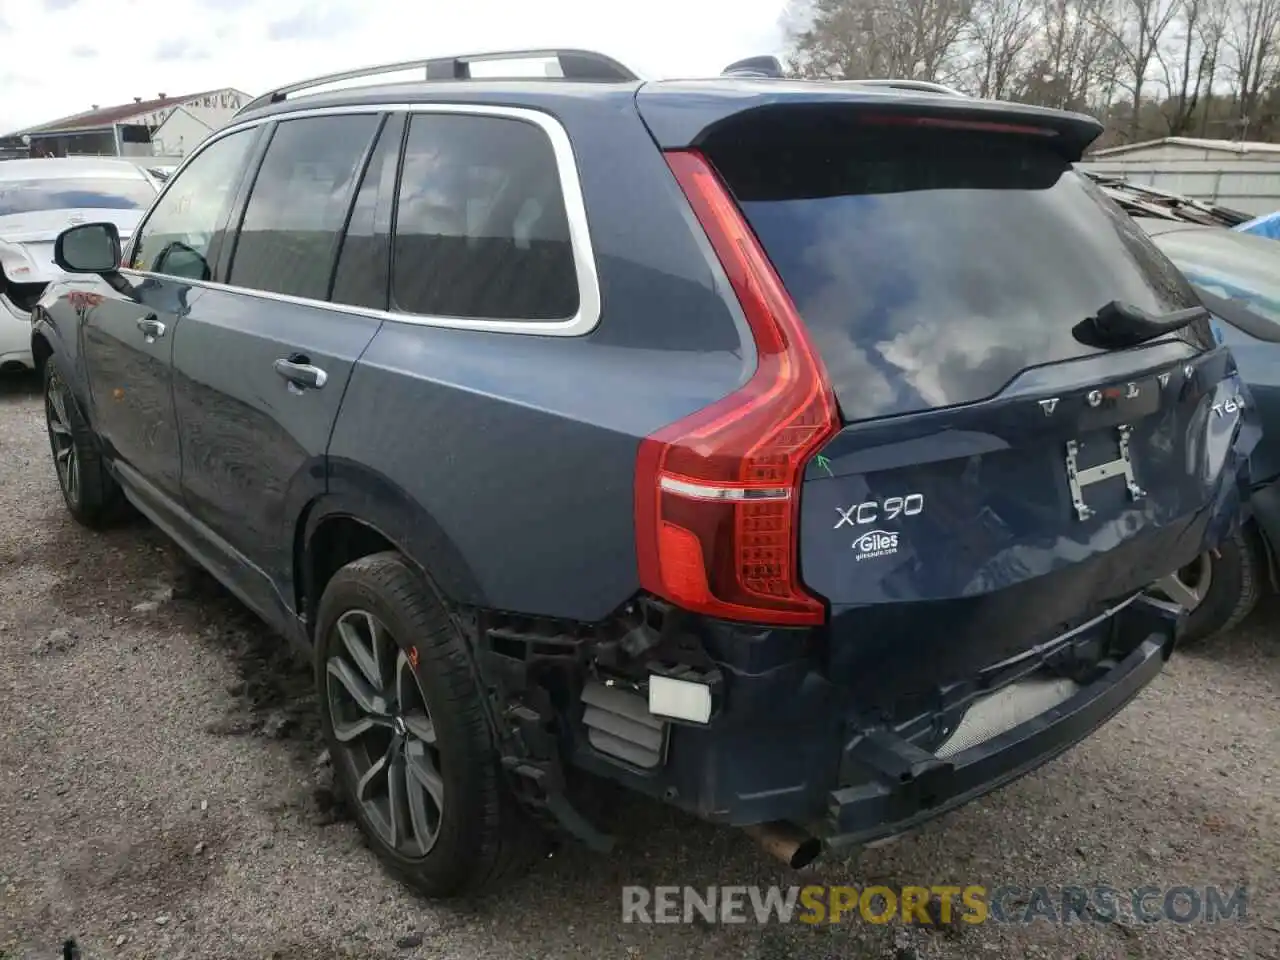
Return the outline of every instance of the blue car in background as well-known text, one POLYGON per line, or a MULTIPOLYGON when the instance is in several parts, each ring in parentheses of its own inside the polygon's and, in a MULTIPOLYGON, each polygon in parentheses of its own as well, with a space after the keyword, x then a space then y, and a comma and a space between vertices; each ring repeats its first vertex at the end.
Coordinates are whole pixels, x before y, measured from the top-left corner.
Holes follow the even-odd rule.
POLYGON ((1187 641, 1203 640, 1229 629, 1247 616, 1263 591, 1279 587, 1277 552, 1280 547, 1280 244, 1261 236, 1223 227, 1145 217, 1134 218, 1185 276, 1215 317, 1214 330, 1218 339, 1231 347, 1261 419, 1264 435, 1251 456, 1251 519, 1214 553, 1205 555, 1160 582, 1157 590, 1190 609, 1187 641))
POLYGON ((1280 210, 1269 214, 1260 216, 1234 227, 1236 231, 1275 240, 1280 240, 1280 210))

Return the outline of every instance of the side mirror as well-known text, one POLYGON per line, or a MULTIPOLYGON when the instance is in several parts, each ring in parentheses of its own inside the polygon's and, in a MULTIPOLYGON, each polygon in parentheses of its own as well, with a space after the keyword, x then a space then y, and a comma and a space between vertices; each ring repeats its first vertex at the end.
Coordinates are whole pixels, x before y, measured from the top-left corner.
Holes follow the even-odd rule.
POLYGON ((117 271, 121 263, 121 243, 117 226, 108 222, 82 224, 68 228, 57 236, 54 246, 54 262, 61 269, 70 273, 102 274, 117 271))

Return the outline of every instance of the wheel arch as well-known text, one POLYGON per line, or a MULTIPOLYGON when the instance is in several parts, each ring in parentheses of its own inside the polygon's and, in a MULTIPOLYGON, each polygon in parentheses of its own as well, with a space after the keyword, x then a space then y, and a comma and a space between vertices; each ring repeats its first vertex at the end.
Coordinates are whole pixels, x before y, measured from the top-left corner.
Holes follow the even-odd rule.
POLYGON ((31 342, 31 347, 33 363, 37 372, 43 374, 44 368, 53 353, 53 348, 48 339, 43 332, 38 330, 32 333, 31 342))
POLYGON ((33 327, 30 340, 34 366, 42 378, 48 363, 53 362, 65 383, 69 386, 91 426, 96 422, 85 373, 79 360, 78 345, 74 340, 68 341, 55 318, 42 308, 37 307, 33 314, 33 327))
POLYGON ((392 549, 406 557, 421 573, 429 586, 447 605, 485 606, 484 591, 469 564, 432 516, 384 475, 349 461, 330 461, 328 491, 310 502, 299 516, 293 542, 295 609, 306 620, 309 639, 314 626, 315 612, 326 584, 336 571, 354 559, 392 549))

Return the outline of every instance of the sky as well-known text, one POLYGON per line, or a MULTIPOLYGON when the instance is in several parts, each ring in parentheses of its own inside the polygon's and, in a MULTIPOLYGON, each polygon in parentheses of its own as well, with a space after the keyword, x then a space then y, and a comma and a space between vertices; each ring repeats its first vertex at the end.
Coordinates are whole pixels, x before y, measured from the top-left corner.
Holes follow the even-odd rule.
POLYGON ((708 76, 740 57, 783 52, 784 40, 780 20, 786 0, 650 0, 628 4, 615 0, 33 0, 0 0, 0 134, 101 106, 229 87, 257 96, 275 85, 348 68, 429 56, 504 49, 583 47, 606 53, 648 76, 708 76))

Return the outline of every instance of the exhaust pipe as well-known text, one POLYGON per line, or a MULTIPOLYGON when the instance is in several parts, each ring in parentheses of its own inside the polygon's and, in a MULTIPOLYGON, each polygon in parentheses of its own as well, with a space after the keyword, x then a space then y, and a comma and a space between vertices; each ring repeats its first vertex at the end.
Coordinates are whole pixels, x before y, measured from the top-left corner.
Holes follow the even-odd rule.
POLYGON ((745 827, 743 831, 756 840, 765 851, 793 869, 800 869, 812 863, 821 853, 822 845, 820 840, 795 825, 785 821, 774 821, 745 827))

